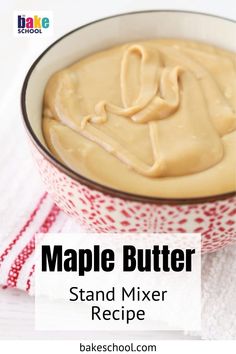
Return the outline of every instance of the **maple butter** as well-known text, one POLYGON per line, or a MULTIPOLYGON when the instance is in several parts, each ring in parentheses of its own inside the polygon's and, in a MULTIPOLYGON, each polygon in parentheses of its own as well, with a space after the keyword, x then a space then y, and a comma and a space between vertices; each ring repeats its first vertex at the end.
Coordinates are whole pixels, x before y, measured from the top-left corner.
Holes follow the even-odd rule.
POLYGON ((191 41, 159 39, 121 45, 89 56, 56 73, 50 78, 45 90, 43 113, 43 131, 48 148, 60 161, 83 176, 107 186, 123 191, 146 196, 173 198, 186 198, 216 195, 236 190, 236 54, 202 43, 191 41))

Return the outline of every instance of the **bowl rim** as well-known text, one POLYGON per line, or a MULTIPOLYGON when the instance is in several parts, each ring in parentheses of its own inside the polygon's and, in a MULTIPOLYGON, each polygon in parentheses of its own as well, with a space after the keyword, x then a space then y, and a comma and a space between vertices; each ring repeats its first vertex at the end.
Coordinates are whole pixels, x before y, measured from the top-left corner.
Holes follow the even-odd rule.
POLYGON ((182 198, 169 198, 153 197, 126 192, 110 187, 104 185, 98 182, 92 180, 82 175, 68 167, 54 157, 54 156, 50 151, 46 149, 32 129, 27 112, 26 103, 26 94, 29 81, 34 70, 44 55, 53 47, 65 38, 78 31, 93 24, 114 18, 130 15, 135 15, 143 13, 151 13, 155 12, 160 13, 176 13, 201 15, 235 23, 235 20, 220 16, 203 12, 181 10, 161 9, 162 10, 154 9, 146 10, 125 12, 101 18, 95 20, 80 26, 68 32, 56 40, 45 49, 34 61, 28 70, 23 83, 20 96, 21 104, 22 119, 27 132, 33 144, 42 155, 49 162, 61 172, 77 182, 99 192, 116 198, 149 204, 165 204, 174 205, 195 204, 212 202, 226 199, 236 195, 236 191, 229 192, 221 194, 202 197, 182 198))

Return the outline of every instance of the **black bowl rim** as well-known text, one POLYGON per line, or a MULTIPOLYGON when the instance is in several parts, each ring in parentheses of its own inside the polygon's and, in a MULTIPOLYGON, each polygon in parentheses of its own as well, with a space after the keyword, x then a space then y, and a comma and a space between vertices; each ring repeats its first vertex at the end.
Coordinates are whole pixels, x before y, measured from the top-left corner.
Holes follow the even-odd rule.
POLYGON ((200 12, 180 10, 162 9, 161 10, 155 9, 150 10, 146 10, 126 12, 98 19, 94 21, 87 23, 72 30, 59 38, 47 47, 37 58, 30 67, 25 77, 21 92, 21 108, 24 125, 31 140, 34 145, 44 157, 47 160, 51 163, 61 172, 65 174, 74 180, 92 189, 113 197, 136 202, 141 202, 147 204, 165 204, 174 205, 195 204, 213 202, 229 198, 236 195, 236 191, 224 193, 224 194, 203 197, 181 198, 166 198, 146 196, 120 191, 114 188, 103 185, 87 178, 74 171, 56 159, 49 150, 47 150, 39 140, 32 128, 28 116, 26 106, 26 92, 31 75, 38 63, 47 52, 59 42, 68 36, 84 28, 94 24, 100 22, 110 19, 128 15, 134 15, 144 13, 151 13, 155 12, 162 13, 176 13, 201 15, 231 22, 236 23, 234 20, 216 15, 200 12))

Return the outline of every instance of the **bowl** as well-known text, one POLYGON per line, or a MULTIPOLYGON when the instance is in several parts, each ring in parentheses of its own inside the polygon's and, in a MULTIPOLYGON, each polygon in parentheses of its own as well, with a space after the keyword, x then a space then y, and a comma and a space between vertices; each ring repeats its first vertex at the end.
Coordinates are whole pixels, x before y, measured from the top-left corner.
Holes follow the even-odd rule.
POLYGON ((102 19, 80 27, 64 35, 45 50, 32 65, 28 72, 23 85, 21 100, 24 124, 30 140, 33 153, 46 188, 58 206, 69 215, 77 219, 82 226, 91 232, 129 232, 144 233, 148 232, 175 233, 195 232, 202 234, 202 252, 214 251, 230 243, 236 239, 235 217, 236 213, 236 194, 232 193, 202 198, 182 199, 170 199, 146 197, 122 192, 102 185, 86 178, 67 167, 55 158, 48 149, 45 143, 42 132, 42 109, 43 93, 48 79, 55 72, 90 54, 124 42, 158 37, 192 39, 210 43, 236 52, 236 43, 235 39, 236 23, 230 20, 206 14, 178 11, 159 11, 155 10, 122 14, 102 19))

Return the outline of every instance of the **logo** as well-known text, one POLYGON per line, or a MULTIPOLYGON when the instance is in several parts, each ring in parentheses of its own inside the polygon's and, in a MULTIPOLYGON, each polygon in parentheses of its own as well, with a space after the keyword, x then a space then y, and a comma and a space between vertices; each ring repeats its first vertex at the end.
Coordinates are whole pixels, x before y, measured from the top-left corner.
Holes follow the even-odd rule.
POLYGON ((29 37, 36 36, 41 38, 46 36, 50 36, 52 33, 53 25, 52 12, 48 11, 16 11, 14 14, 14 32, 15 36, 20 37, 29 37))

